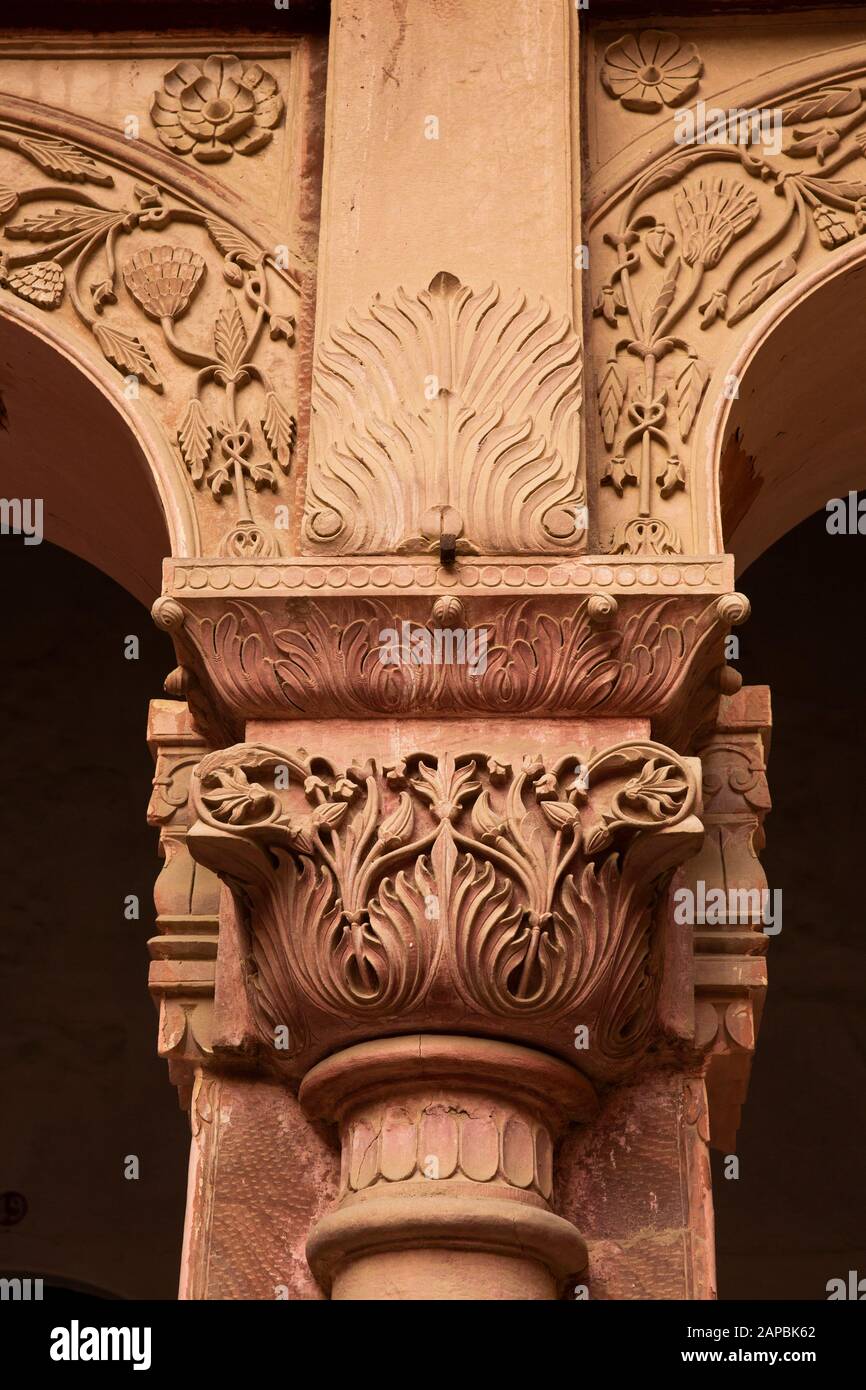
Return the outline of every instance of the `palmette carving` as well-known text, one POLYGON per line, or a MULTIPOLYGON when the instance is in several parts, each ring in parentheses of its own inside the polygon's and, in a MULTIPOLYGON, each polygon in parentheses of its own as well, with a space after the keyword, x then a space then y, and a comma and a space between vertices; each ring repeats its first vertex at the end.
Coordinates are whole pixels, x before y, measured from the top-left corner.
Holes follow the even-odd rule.
POLYGON ((309 549, 338 554, 433 551, 444 531, 457 536, 457 551, 488 554, 572 550, 584 539, 586 527, 579 440, 581 345, 567 319, 555 317, 545 303, 529 304, 523 294, 504 295, 494 284, 479 294, 443 271, 417 296, 399 289, 391 300, 377 295, 366 318, 353 313, 321 351, 314 376, 311 463, 304 534, 309 549))
POLYGON ((256 745, 239 745, 206 757, 192 777, 196 821, 188 840, 193 855, 223 875, 242 907, 252 967, 248 992, 261 1041, 274 1046, 275 1030, 286 1029, 290 1042, 272 1056, 296 1075, 334 1046, 421 1027, 507 1034, 572 1055, 574 1027, 587 1022, 591 1049, 578 1060, 605 1076, 636 1060, 654 1034, 657 969, 652 923, 655 898, 670 868, 700 844, 699 789, 693 764, 656 743, 621 744, 585 760, 579 753, 547 761, 531 755, 512 765, 471 752, 433 757, 419 752, 392 766, 333 768, 323 759, 288 755, 256 745))

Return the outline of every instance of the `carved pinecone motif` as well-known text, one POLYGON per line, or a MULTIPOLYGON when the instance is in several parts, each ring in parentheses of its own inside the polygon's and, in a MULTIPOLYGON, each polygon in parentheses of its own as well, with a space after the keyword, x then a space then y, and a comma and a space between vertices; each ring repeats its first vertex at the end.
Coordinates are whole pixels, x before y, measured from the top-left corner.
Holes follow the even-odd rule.
POLYGON ((53 309, 59 305, 63 297, 65 282, 62 266, 55 261, 51 260, 15 269, 5 275, 2 282, 18 296, 44 308, 53 309))

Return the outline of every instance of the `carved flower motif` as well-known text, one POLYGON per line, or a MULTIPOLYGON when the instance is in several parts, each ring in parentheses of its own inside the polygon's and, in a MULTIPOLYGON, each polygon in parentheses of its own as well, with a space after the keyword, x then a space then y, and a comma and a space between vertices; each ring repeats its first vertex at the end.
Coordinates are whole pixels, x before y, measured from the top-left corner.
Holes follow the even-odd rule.
POLYGON ((353 799, 358 790, 358 781, 351 776, 348 769, 347 773, 339 777, 335 782, 333 790, 333 794, 347 803, 353 799))
POLYGON ((242 768, 215 769, 212 778, 217 785, 203 792, 202 799, 216 820, 233 825, 244 823, 248 824, 263 819, 273 808, 274 798, 264 787, 256 783, 250 783, 242 768))
POLYGON ((191 61, 180 62, 164 77, 162 90, 155 93, 151 107, 151 116, 161 141, 166 147, 182 154, 191 153, 200 162, 223 162, 235 152, 248 156, 266 145, 283 116, 284 105, 274 77, 255 62, 245 68, 236 56, 228 54, 211 55, 202 65, 191 61))
POLYGON ((675 813, 685 800, 688 789, 686 782, 676 768, 668 764, 659 764, 657 759, 650 758, 638 775, 627 782, 621 794, 622 801, 638 809, 643 809, 653 817, 660 820, 667 814, 675 813))
POLYGON ((714 268, 734 239, 747 231, 759 216, 758 197, 739 183, 731 185, 723 178, 715 178, 705 183, 700 179, 694 187, 683 187, 676 193, 674 202, 683 237, 683 258, 690 267, 696 263, 706 268, 714 268))
POLYGON ((822 206, 813 209, 813 218, 818 229, 820 243, 827 249, 832 249, 847 242, 853 236, 854 232, 850 225, 836 214, 832 209, 822 206))
POLYGON ((158 320, 165 318, 174 319, 185 311, 205 270, 205 262, 201 255, 185 247, 170 247, 161 245, 151 249, 139 250, 123 267, 124 280, 129 291, 143 310, 152 318, 158 320))
POLYGON ((550 824, 557 830, 563 830, 577 825, 579 821, 579 813, 575 806, 569 802, 555 801, 546 801, 541 804, 541 809, 550 824))
POLYGON ((505 819, 493 811, 488 794, 485 790, 477 799, 472 808, 471 821, 473 831, 484 844, 495 845, 500 838, 506 834, 507 826, 505 819))
POLYGON ((677 455, 672 455, 666 459, 656 479, 660 487, 661 496, 667 500, 679 488, 685 489, 686 479, 684 466, 677 455))
POLYGON ((311 817, 311 825, 318 830, 322 829, 333 830, 340 822, 346 813, 347 807, 346 802, 338 803, 327 802, 319 805, 313 810, 311 817))
POLYGON ((675 34, 654 30, 648 30, 638 35, 625 35, 607 48, 601 78, 605 91, 629 110, 650 113, 659 112, 663 106, 679 107, 697 91, 703 65, 694 43, 683 43, 675 34))
POLYGON ((637 474, 627 460, 624 455, 618 455, 611 458, 605 473, 600 480, 602 484, 613 487, 618 496, 622 496, 625 486, 636 486, 639 480, 637 474))

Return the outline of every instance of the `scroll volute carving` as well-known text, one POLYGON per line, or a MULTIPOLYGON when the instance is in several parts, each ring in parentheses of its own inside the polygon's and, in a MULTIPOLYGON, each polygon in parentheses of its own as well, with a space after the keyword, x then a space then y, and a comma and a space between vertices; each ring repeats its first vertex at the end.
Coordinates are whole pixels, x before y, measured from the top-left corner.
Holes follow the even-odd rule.
POLYGON ((568 319, 520 293, 505 294, 495 284, 478 292, 443 271, 419 294, 399 289, 392 297, 376 296, 365 315, 353 311, 322 347, 314 376, 311 462, 304 533, 307 548, 315 553, 422 553, 441 549, 443 535, 462 553, 572 552, 585 539, 585 500, 580 468, 581 347, 568 319))
POLYGON ((547 760, 531 755, 510 764, 482 754, 413 755, 394 765, 333 768, 325 759, 293 756, 265 747, 240 745, 206 757, 193 774, 192 800, 197 819, 188 836, 192 855, 224 876, 238 902, 248 935, 250 1005, 263 1049, 271 1049, 272 1060, 297 1076, 334 1047, 415 1029, 485 1033, 543 1045, 602 1077, 622 1073, 654 1038, 659 965, 653 922, 655 898, 669 870, 697 848, 702 836, 695 764, 656 743, 621 744, 590 758, 575 754, 547 760), (575 1054, 575 1028, 588 1028, 588 1049, 575 1054))

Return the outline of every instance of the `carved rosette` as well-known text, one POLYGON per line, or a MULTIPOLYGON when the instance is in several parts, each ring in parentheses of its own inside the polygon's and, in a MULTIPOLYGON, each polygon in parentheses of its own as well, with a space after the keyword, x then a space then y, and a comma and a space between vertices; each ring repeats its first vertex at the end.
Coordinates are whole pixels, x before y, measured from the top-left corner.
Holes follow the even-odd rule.
POLYGON ((274 1066, 297 1078, 326 1053, 364 1039, 431 1028, 499 1036, 546 1047, 601 1078, 624 1074, 657 1037, 656 1006, 659 967, 653 922, 656 899, 671 869, 698 847, 702 836, 695 763, 653 742, 634 742, 600 752, 507 763, 471 751, 432 757, 420 751, 388 767, 369 762, 338 769, 323 760, 254 745, 241 745, 207 756, 193 774, 192 799, 197 818, 187 838, 193 856, 222 875, 238 901, 252 966, 246 989, 259 1049, 274 1066), (577 1025, 587 1025, 589 1046, 577 1056, 574 1042, 577 1025))

